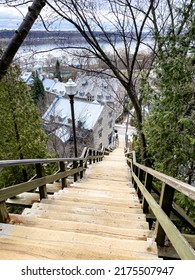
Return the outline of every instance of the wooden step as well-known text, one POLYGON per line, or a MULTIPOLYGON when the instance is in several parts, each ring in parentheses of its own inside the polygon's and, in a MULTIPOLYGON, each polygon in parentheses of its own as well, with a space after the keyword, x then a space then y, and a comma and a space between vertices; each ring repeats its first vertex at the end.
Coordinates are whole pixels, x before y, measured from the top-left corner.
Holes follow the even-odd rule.
POLYGON ((61 191, 57 193, 54 193, 54 196, 50 199, 67 200, 71 199, 75 201, 75 202, 80 201, 84 201, 93 203, 94 202, 97 204, 102 204, 110 206, 116 206, 116 205, 124 207, 141 207, 139 202, 136 200, 135 202, 133 198, 131 200, 131 197, 124 199, 119 199, 116 197, 112 198, 104 197, 100 197, 90 196, 81 194, 78 196, 76 198, 74 194, 68 193, 63 192, 64 190, 61 191))
POLYGON ((140 208, 136 207, 135 208, 129 207, 124 207, 118 206, 120 207, 114 206, 110 206, 103 204, 98 204, 94 202, 92 203, 84 201, 77 201, 76 204, 73 197, 71 201, 71 199, 67 200, 63 201, 65 200, 49 199, 43 199, 42 198, 41 203, 44 203, 54 205, 64 206, 68 208, 69 207, 77 207, 88 208, 92 208, 94 207, 100 209, 98 210, 108 211, 106 212, 112 211, 120 213, 131 213, 142 214, 143 212, 142 208, 141 210, 141 206, 140 204, 140 208))
POLYGON ((6 200, 6 204, 8 204, 27 207, 29 206, 29 207, 35 202, 39 202, 40 200, 40 195, 37 193, 25 192, 21 194, 20 194, 13 198, 8 199, 6 200))
POLYGON ((76 205, 69 207, 66 205, 54 205, 42 203, 34 203, 32 207, 32 209, 36 209, 46 211, 51 211, 66 214, 64 213, 71 214, 69 213, 84 215, 91 215, 101 217, 104 219, 107 218, 117 220, 117 219, 124 220, 133 220, 137 221, 138 220, 142 221, 146 221, 146 217, 145 214, 130 213, 126 213, 111 211, 103 210, 93 206, 91 207, 79 207, 76 205))
POLYGON ((123 193, 134 193, 136 192, 134 188, 127 182, 122 182, 112 181, 112 183, 111 183, 107 180, 96 180, 90 179, 92 180, 83 179, 82 181, 78 182, 76 182, 70 185, 71 188, 92 189, 90 190, 102 190, 123 193))
POLYGON ((59 230, 69 232, 76 232, 81 233, 92 234, 101 236, 106 237, 110 237, 120 239, 143 240, 147 241, 147 238, 152 238, 152 231, 144 229, 131 229, 115 227, 111 227, 106 225, 93 224, 71 221, 51 220, 42 218, 36 218, 29 216, 20 215, 14 214, 9 215, 11 219, 10 224, 16 224, 26 226, 42 228, 48 229, 59 230))
POLYGON ((87 259, 92 260, 109 259, 157 259, 157 249, 155 243, 151 244, 146 241, 140 240, 124 240, 112 238, 102 237, 94 235, 67 232, 37 228, 5 224, 0 224, 0 259, 8 260, 15 259, 53 259, 51 260, 60 259, 87 259))
POLYGON ((35 217, 50 219, 57 220, 66 220, 80 222, 96 224, 112 226, 112 227, 131 228, 148 229, 148 224, 146 221, 138 220, 140 219, 134 220, 120 220, 114 219, 113 221, 112 217, 105 217, 105 218, 94 215, 86 215, 70 213, 61 213, 54 211, 47 210, 47 211, 36 209, 31 209, 27 208, 23 211, 22 215, 25 215, 35 217))
POLYGON ((56 194, 50 199, 53 200, 57 200, 68 201, 84 203, 97 204, 101 205, 118 207, 127 208, 137 208, 141 209, 141 204, 133 201, 125 201, 108 200, 104 200, 100 201, 100 200, 96 198, 78 197, 76 198, 72 196, 67 196, 69 195, 64 196, 57 194, 56 194))
POLYGON ((105 198, 112 199, 123 200, 125 201, 132 200, 136 202, 139 202, 139 200, 136 194, 132 193, 131 192, 131 196, 130 193, 116 193, 111 191, 95 190, 86 189, 76 188, 64 188, 64 189, 59 191, 58 194, 68 195, 78 197, 93 197, 107 199, 105 198))

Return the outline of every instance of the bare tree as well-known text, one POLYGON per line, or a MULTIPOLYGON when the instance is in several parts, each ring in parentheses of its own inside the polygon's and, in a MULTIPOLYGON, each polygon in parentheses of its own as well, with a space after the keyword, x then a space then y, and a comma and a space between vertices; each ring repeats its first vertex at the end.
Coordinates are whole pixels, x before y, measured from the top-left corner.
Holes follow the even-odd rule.
MULTIPOLYGON (((18 29, 10 42, 7 48, 1 57, 0 62, 0 81, 5 74, 6 74, 7 70, 11 63, 15 55, 25 39, 34 23, 39 15, 44 6, 45 6, 46 2, 45 0, 34 0, 32 4, 28 9, 28 12, 19 28, 18 29)), ((2 1, 8 3, 11 2, 16 2, 14 1, 2 1)))
MULTIPOLYGON (((146 141, 143 126, 143 107, 138 85, 141 69, 147 69, 149 74, 156 55, 166 47, 164 36, 170 29, 174 35, 181 34, 187 20, 187 16, 192 9, 193 0, 152 0, 148 1, 144 0, 65 0, 67 1, 57 0, 49 1, 32 1, 42 3, 36 11, 40 11, 45 3, 48 9, 44 21, 45 26, 50 27, 52 23, 59 22, 69 22, 72 26, 78 30, 84 39, 85 45, 83 42, 73 48, 85 51, 83 57, 87 62, 82 65, 83 69, 87 70, 90 64, 90 60, 96 59, 102 63, 102 69, 95 69, 96 74, 97 70, 118 79, 122 86, 125 88, 135 110, 139 138, 142 156, 143 161, 147 159, 146 148, 146 141), (186 16, 181 23, 178 9, 182 4, 186 9, 186 16), (140 53, 144 47, 151 52, 151 56, 146 56, 141 58, 140 53), (147 41, 147 37, 155 39, 152 43, 147 41), (107 68, 111 70, 109 73, 104 70, 107 68)), ((3 0, 9 4, 13 3, 15 6, 17 2, 23 3, 24 1, 3 0)), ((5 72, 4 68, 0 66, 1 72, 5 72)))
MULTIPOLYGON (((135 69, 139 63, 138 56, 142 47, 146 47, 151 50, 154 47, 147 43, 146 37, 150 35, 150 31, 149 26, 151 19, 150 17, 156 1, 142 1, 116 0, 98 1, 69 0, 67 1, 53 1, 52 5, 48 0, 47 3, 55 14, 59 16, 59 18, 69 22, 76 28, 85 39, 88 45, 79 46, 80 49, 87 50, 90 54, 91 59, 96 58, 100 60, 107 68, 111 69, 111 74, 106 74, 117 78, 127 92, 135 110, 139 135, 141 150, 143 159, 147 159, 146 152, 146 140, 143 130, 142 107, 141 100, 137 91, 136 85, 137 79, 135 75, 135 69), (119 48, 118 42, 120 42, 121 51, 119 48), (109 46, 109 54, 106 48, 109 46)), ((101 72, 105 70, 101 68, 101 72)))

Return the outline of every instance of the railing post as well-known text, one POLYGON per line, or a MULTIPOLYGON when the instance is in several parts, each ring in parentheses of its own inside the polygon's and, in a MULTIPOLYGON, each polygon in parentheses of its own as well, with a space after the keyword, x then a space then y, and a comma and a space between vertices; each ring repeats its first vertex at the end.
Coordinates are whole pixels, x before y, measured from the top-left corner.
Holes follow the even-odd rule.
MULTIPOLYGON (((139 168, 138 171, 138 177, 141 183, 142 183, 143 179, 143 170, 139 168)), ((137 190, 138 198, 140 199, 140 203, 142 199, 142 194, 138 186, 137 185, 137 190)))
POLYGON ((94 159, 93 157, 93 163, 97 162, 96 161, 96 157, 95 159, 96 155, 96 151, 94 149, 93 151, 93 155, 94 159))
MULTIPOLYGON (((153 176, 148 173, 146 173, 145 176, 145 181, 144 185, 146 189, 149 193, 151 193, 152 185, 153 176)), ((149 212, 149 207, 148 203, 144 197, 143 200, 143 211, 145 214, 149 212)))
MULTIPOLYGON (((80 160, 80 168, 81 166, 84 170, 83 162, 83 160, 80 160)), ((81 171, 80 172, 80 179, 84 178, 83 177, 83 170, 81 171)))
MULTIPOLYGON (((92 151, 93 150, 89 149, 89 157, 93 156, 92 155, 92 151)), ((92 158, 89 159, 89 164, 92 164, 92 158)))
MULTIPOLYGON (((134 165, 133 170, 134 174, 138 177, 138 167, 134 165)), ((137 185, 135 181, 134 180, 133 185, 134 187, 137 192, 137 185)))
MULTIPOLYGON (((66 170, 65 163, 62 161, 60 161, 59 165, 60 163, 60 172, 64 172, 66 170)), ((66 177, 65 177, 61 179, 62 181, 62 188, 63 190, 66 186, 67 188, 67 182, 66 177)))
MULTIPOLYGON (((47 190, 46 185, 42 185, 44 186, 40 186, 39 189, 40 200, 44 198, 47 198, 47 190)), ((36 167, 37 178, 39 178, 43 177, 43 169, 42 164, 38 163, 37 162, 36 167)))
MULTIPOLYGON (((78 165, 77 161, 75 159, 73 162, 73 169, 76 169, 78 165)), ((76 182, 78 178, 78 173, 75 173, 74 176, 74 182, 76 182)))
POLYGON ((0 222, 3 223, 8 223, 10 220, 9 214, 7 209, 6 204, 3 200, 1 203, 0 201, 0 222))
MULTIPOLYGON (((161 191, 160 200, 159 204, 164 212, 165 212, 168 217, 170 216, 170 211, 171 213, 173 199, 174 193, 174 189, 168 185, 164 183, 162 185, 161 191)), ((156 227, 156 241, 158 246, 164 246, 165 242, 165 236, 166 236, 165 232, 157 220, 156 227)))

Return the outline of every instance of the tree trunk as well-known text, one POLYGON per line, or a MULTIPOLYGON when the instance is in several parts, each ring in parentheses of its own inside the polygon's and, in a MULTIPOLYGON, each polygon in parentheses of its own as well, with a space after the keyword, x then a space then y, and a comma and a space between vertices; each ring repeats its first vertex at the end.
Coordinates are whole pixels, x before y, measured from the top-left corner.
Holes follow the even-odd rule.
POLYGON ((46 2, 45 0, 34 0, 32 4, 28 9, 28 12, 19 28, 18 29, 15 33, 12 39, 7 48, 3 54, 0 60, 0 81, 6 73, 8 68, 12 62, 12 61, 14 57, 24 40, 28 34, 32 26, 39 15, 43 7, 45 6, 46 2))
POLYGON ((137 123, 138 136, 140 149, 141 155, 142 163, 148 166, 150 166, 150 163, 148 159, 147 160, 146 139, 143 129, 143 123, 142 112, 142 108, 140 104, 138 99, 137 94, 134 89, 129 89, 128 87, 127 91, 132 103, 135 110, 136 117, 137 123))

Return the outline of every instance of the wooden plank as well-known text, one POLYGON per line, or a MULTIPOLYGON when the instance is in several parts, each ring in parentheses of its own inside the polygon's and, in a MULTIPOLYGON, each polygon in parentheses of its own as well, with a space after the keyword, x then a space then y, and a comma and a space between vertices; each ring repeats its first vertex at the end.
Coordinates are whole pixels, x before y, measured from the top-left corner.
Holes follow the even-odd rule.
POLYGON ((59 192, 55 193, 54 192, 54 197, 70 197, 92 199, 95 201, 96 200, 101 200, 103 204, 105 200, 106 201, 109 201, 118 202, 126 204, 128 204, 129 201, 132 201, 136 203, 140 203, 136 194, 132 194, 126 195, 120 194, 116 196, 115 193, 113 193, 108 191, 104 191, 88 190, 90 191, 75 189, 70 189, 72 188, 68 189, 60 190, 59 192))
POLYGON ((8 199, 6 200, 6 204, 8 204, 27 207, 29 206, 29 207, 33 205, 34 202, 38 202, 40 201, 40 197, 38 193, 35 193, 25 192, 23 193, 18 195, 13 198, 8 199))
MULTIPOLYGON (((175 190, 171 187, 163 183, 162 186, 161 191, 159 204, 167 216, 170 217, 170 215, 172 207, 174 192, 175 190)), ((166 233, 165 232, 161 225, 160 225, 157 220, 156 227, 156 241, 159 247, 160 246, 164 246, 165 242, 166 233)))
POLYGON ((3 223, 9 222, 10 219, 8 211, 5 203, 4 202, 0 202, 0 222, 5 222, 3 223))
POLYGON ((69 206, 65 205, 55 205, 40 203, 34 203, 32 207, 32 209, 37 209, 47 211, 53 211, 64 214, 67 213, 71 214, 70 213, 86 215, 91 215, 101 217, 104 219, 108 217, 113 219, 114 220, 120 219, 121 220, 133 220, 137 221, 138 220, 142 221, 146 221, 146 218, 144 214, 136 213, 124 213, 120 212, 103 210, 98 207, 93 206, 91 207, 80 207, 76 205, 69 206))
POLYGON ((147 241, 147 238, 153 238, 153 232, 149 230, 145 229, 131 229, 127 228, 111 227, 107 225, 103 225, 86 223, 71 221, 52 220, 41 218, 36 218, 29 216, 20 215, 14 214, 10 214, 10 223, 20 225, 34 227, 57 230, 62 231, 83 233, 97 235, 104 237, 116 238, 119 239, 142 240, 147 241))
POLYGON ((76 172, 78 173, 82 170, 79 167, 75 169, 77 170, 67 170, 63 172, 58 173, 54 175, 50 175, 27 182, 19 184, 12 186, 6 188, 0 189, 0 203, 1 201, 5 201, 9 198, 15 196, 24 192, 30 191, 37 188, 37 187, 45 185, 54 181, 56 181, 64 177, 70 176, 74 174, 76 172))
POLYGON ((92 203, 101 204, 99 205, 103 204, 106 206, 124 207, 135 208, 141 208, 141 204, 132 200, 126 200, 108 199, 103 199, 102 197, 101 202, 99 198, 91 197, 90 198, 86 197, 76 197, 68 195, 54 194, 55 195, 51 198, 53 199, 67 201, 82 202, 92 203))
POLYGON ((85 196, 90 197, 103 198, 118 199, 126 201, 127 200, 132 200, 136 202, 139 202, 137 195, 134 193, 117 193, 117 194, 111 190, 94 190, 78 188, 66 188, 64 189, 59 191, 58 194, 60 195, 62 194, 63 196, 68 195, 78 197, 83 197, 85 196))
POLYGON ((113 192, 131 193, 135 193, 135 189, 132 186, 130 182, 120 182, 114 181, 110 182, 109 180, 104 180, 102 179, 96 180, 84 178, 82 181, 78 182, 75 183, 70 185, 71 188, 75 188, 75 189, 79 188, 83 189, 100 190, 110 190, 113 192))
POLYGON ((140 205, 139 209, 138 207, 130 207, 114 206, 111 205, 111 206, 103 204, 98 204, 94 202, 91 203, 89 200, 89 202, 85 201, 77 201, 75 204, 75 199, 73 198, 68 200, 62 201, 64 200, 59 200, 55 199, 55 200, 51 198, 52 199, 44 199, 40 202, 43 203, 55 205, 61 205, 67 207, 75 207, 90 208, 95 207, 99 209, 100 210, 108 211, 108 212, 112 211, 126 213, 135 213, 139 214, 143 213, 143 212, 140 205))
POLYGON ((0 239, 0 244, 1 248, 0 255, 0 259, 12 259, 12 255, 15 259, 17 253, 18 259, 23 258, 23 252, 25 252, 26 256, 32 256, 37 259, 91 259, 89 260, 98 259, 152 259, 157 259, 156 255, 157 253, 155 244, 149 244, 148 242, 141 240, 125 240, 103 237, 93 235, 59 231, 41 229, 39 228, 10 225, 1 224, 0 239))
POLYGON ((37 217, 48 219, 59 220, 66 220, 80 222, 96 224, 112 226, 112 227, 131 228, 148 229, 148 223, 145 221, 140 221, 139 219, 135 220, 119 220, 121 219, 116 220, 111 217, 100 217, 92 214, 90 215, 84 214, 86 215, 71 213, 60 213, 55 211, 47 210, 47 211, 35 209, 31 209, 25 208, 22 214, 23 215, 31 216, 36 218, 37 217))
POLYGON ((151 195, 145 188, 134 173, 133 172, 133 177, 143 194, 149 204, 151 209, 156 217, 156 218, 166 233, 167 236, 173 245, 174 247, 181 259, 188 260, 194 260, 195 258, 195 252, 193 249, 175 226, 167 216, 158 204, 153 198, 151 195))
POLYGON ((195 200, 195 189, 193 186, 183 182, 179 180, 164 174, 154 170, 150 168, 140 164, 136 163, 133 164, 135 165, 156 178, 168 185, 172 187, 179 192, 180 192, 184 194, 193 200, 195 200))
MULTIPOLYGON (((26 207, 30 207, 36 202, 40 202, 40 198, 38 193, 25 192, 21 194, 20 194, 13 198, 11 198, 7 200, 6 199, 6 204, 9 205, 21 206, 26 207)), ((49 200, 51 197, 51 195, 48 195, 49 200)))

